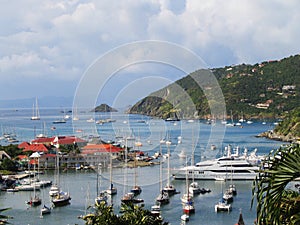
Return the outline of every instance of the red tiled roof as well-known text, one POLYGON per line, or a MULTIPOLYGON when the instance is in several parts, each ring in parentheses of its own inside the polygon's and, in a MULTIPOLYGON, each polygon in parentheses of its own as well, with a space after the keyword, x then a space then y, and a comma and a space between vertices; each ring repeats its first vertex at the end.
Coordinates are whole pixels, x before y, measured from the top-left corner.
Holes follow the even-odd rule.
POLYGON ((17 158, 21 159, 19 160, 28 159, 28 156, 26 155, 18 155, 17 158))
POLYGON ((38 160, 36 159, 30 159, 29 162, 30 165, 35 165, 33 164, 38 165, 38 160))
POLYGON ((46 157, 51 158, 57 157, 56 156, 56 154, 44 154, 40 156, 42 157, 40 158, 48 158, 46 157))
POLYGON ((49 144, 53 144, 51 145, 57 144, 57 140, 58 140, 58 144, 63 144, 61 145, 67 144, 82 143, 86 142, 86 141, 82 139, 75 136, 61 136, 55 137, 55 136, 53 137, 44 137, 35 139, 30 142, 34 143, 38 143, 49 144))
MULTIPOLYGON (((60 136, 59 135, 58 140, 58 144, 63 144, 61 145, 67 144, 82 143, 86 142, 86 141, 82 139, 75 136, 60 136)), ((54 141, 53 139, 53 144, 56 144, 57 142, 57 141, 54 141)))
POLYGON ((55 137, 39 137, 41 138, 37 138, 31 141, 31 143, 36 144, 41 143, 46 144, 44 143, 49 143, 53 142, 53 141, 55 137))
POLYGON ((19 144, 18 147, 20 149, 26 148, 26 147, 30 145, 28 142, 23 142, 19 144))
POLYGON ((91 144, 84 146, 82 149, 82 154, 91 154, 97 152, 108 152, 117 153, 123 150, 124 149, 108 144, 91 144))
POLYGON ((27 151, 38 152, 48 152, 48 148, 43 144, 32 144, 23 149, 23 152, 29 152, 27 151))

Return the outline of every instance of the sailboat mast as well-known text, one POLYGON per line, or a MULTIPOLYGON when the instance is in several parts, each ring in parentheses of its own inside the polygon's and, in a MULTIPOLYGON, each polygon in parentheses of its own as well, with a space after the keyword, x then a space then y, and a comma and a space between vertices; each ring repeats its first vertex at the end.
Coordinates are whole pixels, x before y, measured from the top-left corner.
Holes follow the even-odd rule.
POLYGON ((111 143, 110 146, 110 189, 111 191, 113 186, 111 185, 113 185, 112 182, 112 152, 111 143))
POLYGON ((160 144, 160 169, 159 173, 160 183, 160 191, 164 190, 163 189, 162 182, 162 159, 161 161, 162 156, 162 152, 161 143, 160 144))
POLYGON ((99 194, 99 164, 98 162, 97 171, 97 176, 96 189, 96 196, 100 195, 99 194))
POLYGON ((166 142, 168 151, 168 169, 167 173, 168 179, 167 185, 170 185, 170 142, 166 142))

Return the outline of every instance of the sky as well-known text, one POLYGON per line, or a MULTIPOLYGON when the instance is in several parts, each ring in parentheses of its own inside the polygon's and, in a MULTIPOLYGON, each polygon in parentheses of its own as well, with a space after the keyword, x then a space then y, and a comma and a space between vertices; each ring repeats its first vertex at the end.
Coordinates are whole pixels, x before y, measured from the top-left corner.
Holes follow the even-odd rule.
MULTIPOLYGON (((0 100, 18 99, 51 96, 73 97, 80 82, 88 69, 99 59, 111 51, 127 44, 141 41, 150 40, 169 42, 190 50, 202 59, 209 68, 213 68, 242 63, 252 64, 267 60, 279 59, 300 53, 300 31, 299 27, 300 15, 300 1, 296 0, 212 0, 208 1, 198 0, 124 0, 120 1, 102 0, 67 0, 63 1, 43 0, 28 0, 24 1, 8 0, 1 0, 0 14, 0 100)), ((146 63, 138 66, 130 65, 115 72, 105 88, 100 89, 98 94, 102 93, 101 100, 110 104, 114 102, 123 105, 131 104, 152 92, 186 75, 185 73, 169 65, 150 65, 146 63), (115 88, 122 99, 115 99, 115 88)))

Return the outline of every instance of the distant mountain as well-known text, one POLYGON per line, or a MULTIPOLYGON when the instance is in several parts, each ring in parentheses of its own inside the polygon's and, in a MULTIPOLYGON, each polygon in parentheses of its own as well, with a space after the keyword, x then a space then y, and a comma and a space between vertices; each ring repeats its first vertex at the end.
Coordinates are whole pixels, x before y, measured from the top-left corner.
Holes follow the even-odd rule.
POLYGON ((106 104, 102 104, 98 106, 93 109, 92 112, 116 112, 119 111, 111 107, 106 104))
MULTIPOLYGON (((247 118, 273 118, 280 117, 295 108, 300 106, 299 96, 300 92, 300 54, 279 60, 266 61, 252 65, 243 64, 208 70, 213 73, 216 78, 223 93, 225 99, 227 115, 231 114, 236 119, 240 118, 242 115, 247 118)), ((212 100, 206 97, 215 93, 212 86, 208 83, 202 85, 202 89, 194 80, 204 76, 209 71, 199 70, 192 73, 170 85, 151 94, 138 102, 129 109, 128 113, 144 114, 164 118, 170 117, 175 113, 181 118, 211 117, 212 116, 221 118, 224 115, 211 115, 211 107, 213 103, 216 106, 222 102, 218 100, 221 96, 212 100), (188 101, 192 101, 194 108, 189 107, 188 101)))
MULTIPOLYGON (((73 102, 73 97, 61 97, 47 96, 45 97, 38 97, 38 104, 40 108, 48 108, 55 107, 53 108, 66 107, 70 107, 71 109, 73 102)), ((1 100, 1 97, 0 100, 0 108, 32 108, 33 104, 35 101, 35 97, 31 98, 22 99, 6 100, 1 100)))

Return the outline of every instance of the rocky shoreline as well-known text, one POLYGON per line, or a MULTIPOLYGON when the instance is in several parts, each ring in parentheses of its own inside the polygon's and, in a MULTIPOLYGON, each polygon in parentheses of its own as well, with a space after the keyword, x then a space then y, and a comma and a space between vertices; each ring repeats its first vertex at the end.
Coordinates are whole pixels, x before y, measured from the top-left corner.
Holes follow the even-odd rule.
POLYGON ((260 138, 264 137, 262 138, 267 138, 273 140, 285 142, 294 143, 300 143, 300 137, 296 137, 288 135, 289 136, 285 136, 277 133, 272 130, 268 130, 270 131, 267 131, 257 135, 256 137, 260 138))

